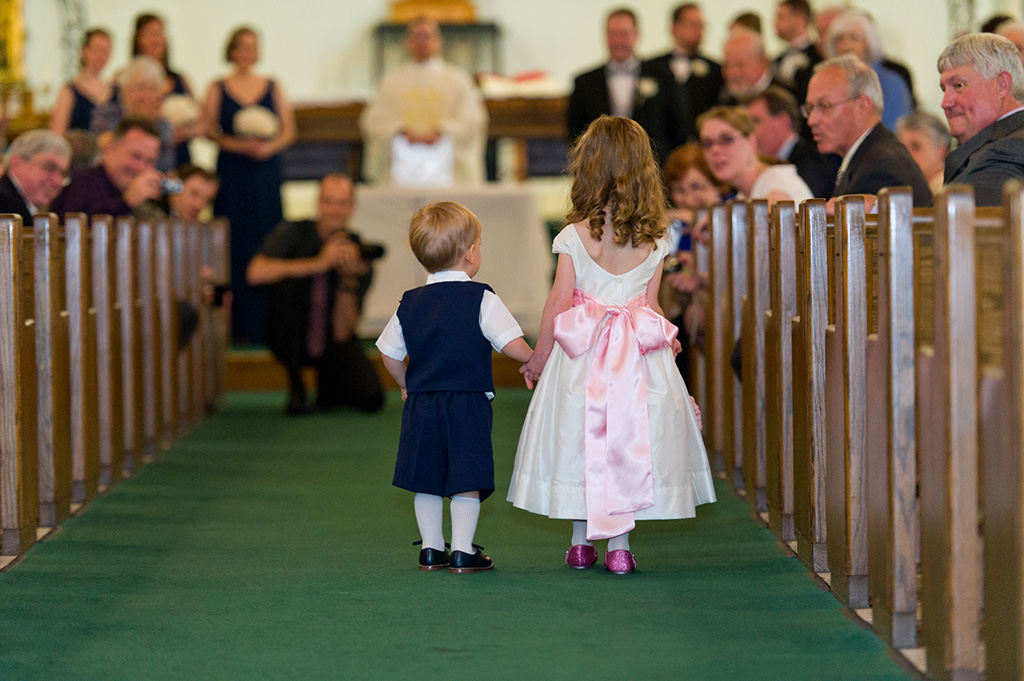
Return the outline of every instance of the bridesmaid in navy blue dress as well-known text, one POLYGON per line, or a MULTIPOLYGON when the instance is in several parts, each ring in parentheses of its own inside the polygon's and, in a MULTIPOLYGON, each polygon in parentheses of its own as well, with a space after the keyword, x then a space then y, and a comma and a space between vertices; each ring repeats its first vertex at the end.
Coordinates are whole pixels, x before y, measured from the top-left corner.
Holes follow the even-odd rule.
POLYGON ((49 127, 52 132, 62 135, 69 129, 89 130, 93 108, 109 103, 112 96, 112 87, 100 76, 109 61, 111 49, 111 36, 104 28, 93 28, 85 32, 80 49, 80 59, 81 69, 74 79, 62 87, 51 112, 49 127))
POLYGON ((208 136, 220 146, 216 170, 221 182, 214 213, 227 217, 231 224, 232 313, 233 337, 239 344, 262 344, 265 321, 265 292, 246 284, 245 273, 248 263, 257 252, 264 239, 283 218, 281 194, 282 171, 279 153, 294 142, 295 128, 293 111, 279 84, 252 71, 259 58, 259 40, 252 29, 243 26, 233 32, 227 44, 226 59, 234 65, 234 71, 228 76, 211 84, 207 91, 204 106, 204 119, 208 127, 208 136), (244 135, 235 128, 235 116, 241 109, 257 105, 275 114, 279 122, 277 132, 268 136, 244 135))
MULTIPOLYGON (((132 56, 147 55, 160 61, 167 73, 168 79, 165 95, 178 94, 193 97, 192 91, 185 77, 169 67, 169 50, 163 18, 155 14, 146 13, 139 15, 136 19, 132 43, 132 56)), ((198 119, 189 124, 175 126, 175 168, 192 162, 188 142, 202 131, 198 119)))

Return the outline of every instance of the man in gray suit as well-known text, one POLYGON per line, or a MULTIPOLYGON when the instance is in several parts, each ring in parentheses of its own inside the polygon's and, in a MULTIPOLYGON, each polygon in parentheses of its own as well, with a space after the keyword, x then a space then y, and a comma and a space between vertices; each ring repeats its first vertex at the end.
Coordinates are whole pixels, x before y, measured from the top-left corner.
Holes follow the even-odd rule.
POLYGON ((817 65, 809 84, 807 98, 802 110, 820 152, 839 154, 842 159, 832 196, 857 195, 876 196, 884 187, 907 186, 912 187, 915 206, 929 206, 932 202, 931 190, 919 167, 896 136, 880 123, 884 104, 880 82, 873 69, 852 54, 829 59, 817 65))
POLYGON ((974 187, 976 206, 1000 206, 1002 188, 1007 180, 1024 178, 1024 73, 1019 52, 1008 39, 992 34, 969 34, 955 40, 943 51, 938 60, 941 87, 944 93, 942 103, 952 135, 960 145, 946 157, 944 179, 945 184, 966 184, 974 187))

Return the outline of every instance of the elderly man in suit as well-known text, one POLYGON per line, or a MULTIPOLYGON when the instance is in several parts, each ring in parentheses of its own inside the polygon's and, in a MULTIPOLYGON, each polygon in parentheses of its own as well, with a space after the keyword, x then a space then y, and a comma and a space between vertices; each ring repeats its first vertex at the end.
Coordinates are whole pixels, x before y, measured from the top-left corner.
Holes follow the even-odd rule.
POLYGON ((851 54, 826 60, 817 66, 809 84, 807 99, 802 109, 820 152, 840 154, 842 158, 833 197, 855 194, 874 196, 884 187, 912 186, 915 206, 929 206, 933 199, 926 179, 906 148, 895 135, 881 124, 881 115, 884 105, 880 83, 875 71, 851 54))
POLYGON ((6 170, 0 181, 0 213, 20 214, 25 224, 31 224, 33 214, 45 210, 61 190, 68 171, 71 153, 70 144, 60 136, 45 130, 33 130, 22 134, 16 138, 5 154, 6 170))
POLYGON ((672 15, 671 32, 674 44, 673 51, 645 61, 641 67, 654 73, 659 83, 659 95, 663 106, 660 121, 663 128, 654 134, 649 127, 648 132, 661 143, 663 155, 667 156, 674 148, 696 138, 696 118, 715 105, 724 82, 720 65, 700 52, 700 44, 703 38, 704 20, 700 6, 691 2, 677 6, 672 15))
MULTIPOLYGON (((632 10, 622 8, 611 11, 606 20, 606 41, 609 57, 608 63, 575 77, 573 92, 568 100, 567 123, 570 142, 584 132, 593 120, 607 114, 630 118, 638 122, 651 134, 651 124, 658 115, 659 85, 655 72, 640 62, 634 50, 639 35, 636 17, 632 10)), ((654 143, 657 148, 660 143, 655 139, 654 143)))
POLYGON ((723 73, 725 84, 720 96, 720 103, 731 106, 744 105, 773 84, 780 84, 774 80, 770 61, 766 53, 762 37, 757 33, 741 27, 733 30, 725 44, 723 52, 723 73))
POLYGON ((942 104, 952 135, 961 144, 946 157, 944 178, 945 184, 967 184, 974 187, 976 205, 1000 205, 1002 188, 1007 180, 1024 178, 1024 71, 1017 48, 1005 38, 991 34, 968 34, 952 42, 939 57, 940 85, 944 93, 942 104))

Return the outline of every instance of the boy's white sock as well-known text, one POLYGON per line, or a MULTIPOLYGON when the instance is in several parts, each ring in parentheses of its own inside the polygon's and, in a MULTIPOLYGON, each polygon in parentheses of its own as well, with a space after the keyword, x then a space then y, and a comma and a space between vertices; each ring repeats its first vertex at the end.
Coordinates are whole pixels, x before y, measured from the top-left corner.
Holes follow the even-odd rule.
POLYGON ((608 541, 608 551, 621 550, 630 550, 629 541, 629 534, 628 532, 618 536, 610 538, 608 541))
POLYGON ((573 524, 572 545, 584 545, 593 546, 593 543, 587 540, 586 533, 587 524, 586 521, 581 521, 573 520, 573 524))
POLYGON ((480 513, 480 500, 476 498, 463 496, 453 496, 450 505, 452 529, 452 550, 472 554, 476 552, 473 543, 480 513))
POLYGON ((443 497, 435 495, 416 493, 414 497, 414 510, 422 541, 422 548, 431 548, 443 551, 445 547, 442 528, 443 522, 443 497))

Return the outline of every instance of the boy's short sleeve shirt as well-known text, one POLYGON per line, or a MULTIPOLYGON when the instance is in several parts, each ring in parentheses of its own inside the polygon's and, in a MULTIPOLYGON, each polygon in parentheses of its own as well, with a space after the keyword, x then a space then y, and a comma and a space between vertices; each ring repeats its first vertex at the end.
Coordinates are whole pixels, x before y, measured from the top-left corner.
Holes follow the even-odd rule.
MULTIPOLYGON (((521 328, 498 296, 490 291, 484 291, 479 319, 482 332, 495 350, 499 352, 511 341, 524 335, 521 328)), ((407 351, 400 322, 396 311, 375 343, 382 354, 400 361, 406 357, 407 351)), ((426 284, 453 281, 472 281, 468 274, 460 271, 444 271, 429 274, 426 284)))

